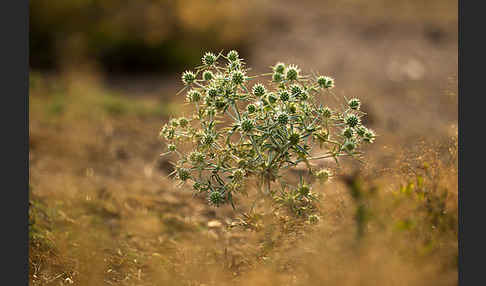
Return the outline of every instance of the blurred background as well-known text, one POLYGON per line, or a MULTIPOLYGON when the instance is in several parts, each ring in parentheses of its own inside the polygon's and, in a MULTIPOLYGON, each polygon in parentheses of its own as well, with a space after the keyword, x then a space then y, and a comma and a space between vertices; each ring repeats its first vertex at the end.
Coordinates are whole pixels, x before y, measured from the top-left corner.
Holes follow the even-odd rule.
POLYGON ((437 136, 445 126, 457 120, 456 104, 457 98, 457 1, 442 0, 398 0, 394 1, 376 0, 366 2, 357 0, 325 1, 279 1, 265 0, 257 1, 189 0, 185 1, 169 0, 98 1, 94 0, 53 1, 35 0, 30 4, 30 65, 32 70, 44 74, 61 74, 69 70, 95 72, 105 87, 129 96, 140 95, 162 98, 169 97, 181 86, 178 80, 182 71, 197 65, 203 52, 236 49, 257 71, 264 70, 279 60, 300 65, 309 71, 318 71, 336 78, 340 94, 362 97, 378 128, 389 130, 395 134, 437 136))
MULTIPOLYGON (((174 249, 165 245, 197 226, 211 231, 233 214, 230 209, 210 209, 203 200, 193 199, 188 191, 183 193, 166 176, 173 170, 169 160, 158 157, 167 148, 157 137, 161 126, 173 116, 188 115, 190 111, 184 103, 184 96, 175 94, 182 88, 181 73, 200 64, 201 56, 207 51, 217 52, 237 49, 255 73, 265 72, 278 61, 299 65, 305 73, 316 72, 336 78, 336 94, 361 99, 368 115, 366 124, 379 134, 375 144, 368 148, 366 158, 371 163, 366 170, 375 179, 386 170, 399 170, 402 162, 415 158, 422 165, 425 156, 425 144, 448 145, 437 151, 439 158, 445 158, 452 138, 457 135, 458 2, 450 0, 341 0, 337 1, 243 0, 30 0, 30 86, 29 107, 31 203, 44 211, 33 215, 38 223, 31 230, 31 239, 30 270, 31 285, 44 285, 62 271, 62 279, 80 279, 89 285, 105 285, 86 278, 103 276, 114 283, 121 283, 128 272, 139 278, 140 264, 118 259, 134 248, 139 261, 150 252, 158 253, 174 249), (113 250, 102 259, 79 253, 74 246, 87 241, 94 242, 86 248, 98 251, 113 250), (84 239, 88 234, 79 230, 88 228, 101 237, 84 239), (99 268, 88 267, 92 263, 100 263, 99 268), (123 244, 111 245, 118 239, 123 244)), ((397 188, 407 180, 390 176, 378 179, 385 190, 397 188)), ((342 184, 335 182, 327 188, 335 190, 339 204, 346 191, 342 184)), ((457 196, 457 173, 446 184, 457 196)), ((445 279, 441 285, 454 285, 455 279, 445 279)), ((403 285, 418 284, 405 279, 403 285)), ((223 234, 214 231, 217 241, 223 234)), ((357 281, 345 285, 360 285, 357 281)))

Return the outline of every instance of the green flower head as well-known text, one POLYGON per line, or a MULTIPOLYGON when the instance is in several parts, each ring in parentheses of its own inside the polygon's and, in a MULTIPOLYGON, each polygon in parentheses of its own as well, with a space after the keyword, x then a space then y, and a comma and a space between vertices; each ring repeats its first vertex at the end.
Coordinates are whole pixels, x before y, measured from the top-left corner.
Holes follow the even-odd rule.
POLYGON ((285 68, 286 68, 284 63, 280 62, 279 62, 273 67, 273 71, 276 73, 283 74, 285 70, 285 68))
POLYGON ((327 182, 332 175, 331 171, 327 169, 321 169, 316 173, 316 177, 322 182, 327 182))
POLYGON ((190 172, 189 169, 180 167, 177 168, 177 172, 178 178, 182 181, 186 181, 191 178, 190 172))
POLYGON ((297 133, 292 133, 291 135, 290 133, 289 139, 289 143, 290 141, 291 145, 297 145, 299 143, 300 139, 300 135, 297 133))
POLYGON ((276 82, 281 82, 283 79, 283 74, 279 73, 273 73, 272 78, 273 81, 276 82))
POLYGON ((288 122, 289 118, 287 114, 286 113, 283 113, 279 114, 277 118, 277 122, 282 125, 286 125, 288 122))
POLYGON ((286 79, 290 81, 297 80, 299 77, 300 69, 295 65, 289 65, 286 71, 286 76, 285 74, 286 79))
POLYGON ((358 126, 356 129, 356 134, 361 137, 365 136, 363 135, 369 130, 366 127, 362 126, 358 126))
POLYGON ((310 224, 316 224, 320 221, 320 217, 318 215, 312 214, 314 215, 309 215, 308 220, 310 224))
POLYGON ((192 151, 189 156, 189 160, 194 164, 200 164, 204 163, 205 157, 206 156, 202 153, 197 151, 192 151))
POLYGON ((242 84, 245 80, 245 76, 243 72, 239 71, 234 71, 232 75, 232 82, 237 85, 238 85, 242 84))
POLYGON ((214 87, 211 87, 207 89, 207 95, 212 98, 216 97, 218 94, 218 89, 214 87))
POLYGON ((176 145, 172 144, 170 144, 168 145, 168 149, 171 153, 172 152, 176 151, 177 147, 176 149, 176 145))
POLYGON ((239 181, 241 181, 245 175, 245 171, 242 169, 237 169, 233 171, 232 175, 234 180, 239 181))
POLYGON ((354 130, 352 128, 348 127, 344 129, 343 128, 342 135, 346 138, 352 138, 354 134, 354 130))
POLYGON ((184 128, 188 125, 189 121, 185 118, 183 117, 178 119, 180 120, 178 121, 180 126, 183 128, 184 128))
POLYGON ((332 112, 330 108, 329 107, 325 107, 323 110, 322 114, 324 118, 330 118, 332 116, 332 112))
POLYGON ((202 76, 205 81, 209 81, 213 79, 214 78, 214 74, 210 71, 206 70, 208 71, 204 71, 202 75, 202 76))
POLYGON ((355 110, 359 110, 361 105, 361 104, 360 100, 356 98, 353 98, 348 101, 348 105, 351 109, 355 110))
POLYGON ((269 103, 274 104, 277 100, 277 98, 274 93, 269 93, 267 97, 267 98, 269 102, 269 103))
POLYGON ((373 143, 375 139, 376 136, 373 130, 369 129, 364 133, 363 140, 364 141, 368 143, 373 143))
POLYGON ((217 191, 212 191, 209 195, 208 200, 211 206, 219 207, 222 203, 223 205, 225 201, 224 195, 221 192, 217 191))
POLYGON ((334 87, 334 79, 330 78, 332 77, 324 76, 320 76, 319 78, 318 76, 317 82, 319 86, 319 87, 323 88, 330 89, 334 87))
POLYGON ((285 102, 289 100, 290 96, 288 92, 289 91, 283 90, 279 92, 280 98, 281 100, 285 102))
POLYGON ((359 125, 360 123, 361 122, 359 117, 354 114, 350 114, 345 117, 345 123, 350 127, 355 127, 359 125))
POLYGON ((239 55, 237 51, 233 50, 232 50, 228 52, 227 55, 228 60, 232 62, 237 61, 239 59, 239 55))
POLYGON ((350 152, 356 149, 356 143, 352 140, 347 140, 343 145, 343 149, 346 151, 350 152))
POLYGON ((192 102, 196 102, 200 101, 201 97, 201 94, 196 90, 191 90, 187 93, 186 97, 187 101, 192 102))
POLYGON ((191 71, 185 71, 182 75, 182 80, 185 85, 188 85, 193 83, 196 79, 196 78, 195 74, 191 71))
POLYGON ((202 58, 202 63, 205 65, 211 66, 212 65, 216 62, 217 57, 212 53, 211 52, 207 52, 202 58))
POLYGON ((253 86, 252 91, 253 95, 257 96, 255 97, 260 97, 265 95, 266 94, 266 90, 264 86, 262 84, 258 83, 253 86))
POLYGON ((253 104, 249 104, 247 107, 248 113, 251 114, 255 113, 257 109, 255 105, 253 104))

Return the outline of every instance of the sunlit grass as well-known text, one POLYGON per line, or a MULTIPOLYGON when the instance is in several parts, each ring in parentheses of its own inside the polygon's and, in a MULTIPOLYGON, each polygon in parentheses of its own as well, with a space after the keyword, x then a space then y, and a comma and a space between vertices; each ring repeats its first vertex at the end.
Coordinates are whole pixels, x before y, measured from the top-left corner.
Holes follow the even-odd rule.
POLYGON ((167 122, 173 113, 182 112, 180 101, 176 100, 160 113, 162 102, 152 98, 137 98, 115 95, 89 80, 74 82, 60 78, 40 78, 30 89, 30 180, 31 184, 29 278, 31 285, 85 285, 392 285, 457 285, 457 134, 437 145, 417 144, 413 151, 397 146, 390 153, 395 160, 383 167, 383 162, 371 156, 367 165, 359 175, 336 179, 320 190, 325 195, 319 207, 323 216, 317 225, 306 224, 281 213, 263 217, 255 215, 247 220, 248 225, 233 224, 240 215, 229 208, 213 209, 202 199, 193 198, 189 189, 177 186, 167 179, 168 171, 158 155, 163 148, 156 135, 161 122, 167 122))

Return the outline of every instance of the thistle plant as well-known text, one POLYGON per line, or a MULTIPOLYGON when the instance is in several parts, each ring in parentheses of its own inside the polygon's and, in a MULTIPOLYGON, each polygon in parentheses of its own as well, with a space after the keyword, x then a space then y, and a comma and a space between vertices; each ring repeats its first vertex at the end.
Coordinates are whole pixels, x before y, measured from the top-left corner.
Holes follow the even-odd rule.
MULTIPOLYGON (((161 130, 160 135, 166 140, 168 148, 166 154, 175 154, 178 158, 173 175, 183 183, 190 183, 196 194, 205 194, 211 206, 219 206, 228 203, 235 207, 234 200, 235 195, 246 192, 245 184, 252 178, 258 182, 260 193, 271 196, 277 204, 296 206, 295 201, 314 201, 318 197, 302 179, 298 186, 287 188, 279 192, 272 190, 272 184, 282 180, 283 172, 303 163, 311 175, 326 183, 332 176, 331 170, 314 168, 311 162, 332 158, 338 164, 340 158, 346 156, 359 158, 361 145, 374 142, 375 133, 363 125, 361 118, 366 114, 360 110, 360 99, 345 100, 344 107, 332 109, 324 104, 333 93, 334 81, 330 76, 304 75, 298 66, 279 62, 271 67, 272 72, 251 76, 245 62, 235 50, 224 54, 206 53, 202 58, 202 65, 182 74, 183 89, 179 93, 185 92, 187 102, 193 105, 194 114, 190 117, 172 118, 161 130)), ((313 223, 318 220, 312 216, 313 223)))

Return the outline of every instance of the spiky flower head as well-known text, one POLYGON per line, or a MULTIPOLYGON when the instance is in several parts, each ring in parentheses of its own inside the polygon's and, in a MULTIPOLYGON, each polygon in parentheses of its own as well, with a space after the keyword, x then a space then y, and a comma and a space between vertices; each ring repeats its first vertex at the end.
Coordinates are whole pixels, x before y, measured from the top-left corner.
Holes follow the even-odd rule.
POLYGON ((218 89, 215 87, 211 87, 209 88, 208 88, 206 92, 209 97, 213 98, 217 96, 218 94, 218 89))
POLYGON ((242 169, 237 169, 233 171, 232 175, 234 180, 239 181, 241 181, 245 175, 247 173, 242 169))
POLYGON ((361 105, 361 104, 360 100, 356 98, 353 98, 348 101, 348 105, 351 109, 355 110, 359 110, 361 105))
POLYGON ((177 119, 174 118, 170 120, 169 123, 171 125, 174 127, 178 127, 179 125, 179 123, 177 119))
POLYGON ((287 67, 286 74, 286 79, 290 81, 297 80, 299 76, 300 70, 296 65, 290 65, 287 67))
POLYGON ((353 129, 350 127, 345 127, 347 128, 343 129, 342 134, 345 138, 349 138, 348 139, 353 137, 354 133, 353 129))
POLYGON ((176 149, 176 145, 172 144, 170 144, 168 145, 168 149, 171 153, 172 152, 176 151, 177 147, 176 149))
POLYGON ((331 171, 328 169, 321 169, 316 173, 316 177, 322 182, 327 182, 332 175, 331 171))
POLYGON ((306 90, 302 90, 302 91, 299 97, 300 97, 300 99, 305 101, 306 100, 309 98, 309 94, 306 90))
POLYGON ((237 60, 229 62, 227 65, 228 69, 231 71, 237 71, 241 69, 241 62, 238 58, 237 60))
POLYGON ((253 114, 255 112, 256 112, 257 109, 255 105, 253 104, 249 104, 247 107, 248 113, 253 114))
POLYGON ((280 113, 277 118, 277 122, 282 125, 286 125, 287 124, 289 119, 287 114, 285 113, 280 113))
POLYGON ((257 96, 255 97, 260 97, 266 94, 266 88, 260 83, 258 83, 253 86, 252 91, 253 95, 257 96))
POLYGON ((330 89, 332 89, 334 86, 334 79, 330 77, 326 77, 327 81, 326 80, 325 88, 330 89))
POLYGON ((214 74, 211 71, 207 70, 203 72, 202 77, 205 81, 209 81, 213 79, 214 78, 214 74))
POLYGON ((267 97, 269 102, 269 103, 274 104, 277 100, 278 99, 274 93, 269 93, 267 97))
POLYGON ((364 133, 363 141, 364 141, 368 143, 373 143, 374 141, 376 136, 373 130, 369 129, 364 133))
POLYGON ((300 135, 297 133, 292 133, 291 135, 290 133, 289 139, 289 143, 290 141, 291 145, 297 145, 299 143, 300 139, 300 135))
POLYGON ((174 139, 175 135, 175 129, 172 128, 168 130, 166 138, 169 139, 174 139))
POLYGON ((198 102, 201 98, 201 94, 196 90, 191 90, 186 94, 187 101, 192 102, 198 102))
POLYGON ((272 78, 273 81, 276 82, 281 82, 283 79, 283 74, 279 73, 273 73, 272 78))
POLYGON ((323 88, 325 87, 327 81, 325 76, 320 76, 317 78, 317 82, 320 87, 323 88))
POLYGON ((223 204, 225 200, 224 196, 221 192, 217 191, 212 191, 209 195, 208 200, 211 206, 212 205, 218 207, 222 204, 223 204))
POLYGON ((254 125, 252 120, 248 119, 244 119, 241 124, 241 127, 243 131, 248 132, 249 132, 253 129, 254 125))
POLYGON ((317 78, 317 82, 321 88, 324 88, 329 89, 334 87, 334 79, 330 78, 332 77, 324 76, 320 76, 317 78))
POLYGON ((214 141, 214 139, 212 135, 208 134, 204 136, 202 140, 202 143, 205 145, 211 145, 214 141))
POLYGON ((236 50, 232 50, 228 52, 227 55, 228 60, 232 61, 233 62, 238 60, 239 59, 239 55, 237 51, 236 50))
POLYGON ((189 156, 189 160, 194 164, 200 164, 204 163, 205 157, 206 156, 202 153, 197 151, 192 151, 189 156))
POLYGON ((360 124, 361 120, 360 119, 357 115, 353 114, 348 114, 345 118, 345 123, 350 127, 355 127, 360 124))
POLYGON ((308 220, 310 224, 316 224, 320 221, 320 217, 318 215, 312 214, 313 215, 309 215, 308 220))
POLYGON ((290 87, 291 94, 296 97, 299 97, 301 94, 303 90, 302 89, 299 85, 295 84, 290 87))
POLYGON ((189 169, 181 167, 178 167, 177 169, 177 173, 178 177, 181 181, 185 181, 189 179, 191 177, 189 169))
POLYGON ((167 123, 162 129, 159 135, 164 137, 167 140, 171 140, 173 139, 175 135, 175 131, 174 127, 170 126, 167 123))
POLYGON ((285 70, 285 64, 281 62, 279 62, 273 67, 273 71, 276 73, 283 74, 285 70))
POLYGON ((289 100, 290 96, 289 97, 289 92, 287 90, 283 90, 279 92, 280 96, 280 99, 285 102, 289 100))
POLYGON ((202 58, 202 62, 205 66, 206 65, 210 66, 215 63, 217 58, 214 54, 210 52, 206 52, 202 58))
POLYGON ((238 85, 242 84, 245 80, 245 76, 243 72, 238 70, 232 73, 232 82, 237 85, 238 85))
POLYGON ((356 127, 356 134, 361 137, 363 137, 365 133, 366 133, 368 129, 365 127, 361 125, 361 126, 356 127))
POLYGON ((178 119, 180 120, 178 121, 180 126, 183 128, 184 128, 188 125, 189 121, 186 118, 182 117, 178 119))
POLYGON ((349 152, 353 151, 356 147, 356 143, 352 140, 347 140, 343 145, 343 149, 349 152))
POLYGON ((196 79, 196 75, 191 71, 184 71, 182 75, 182 80, 185 85, 187 85, 192 84, 195 80, 196 79))
POLYGON ((332 114, 332 112, 330 108, 329 107, 325 107, 323 110, 322 114, 324 118, 330 118, 332 114))

